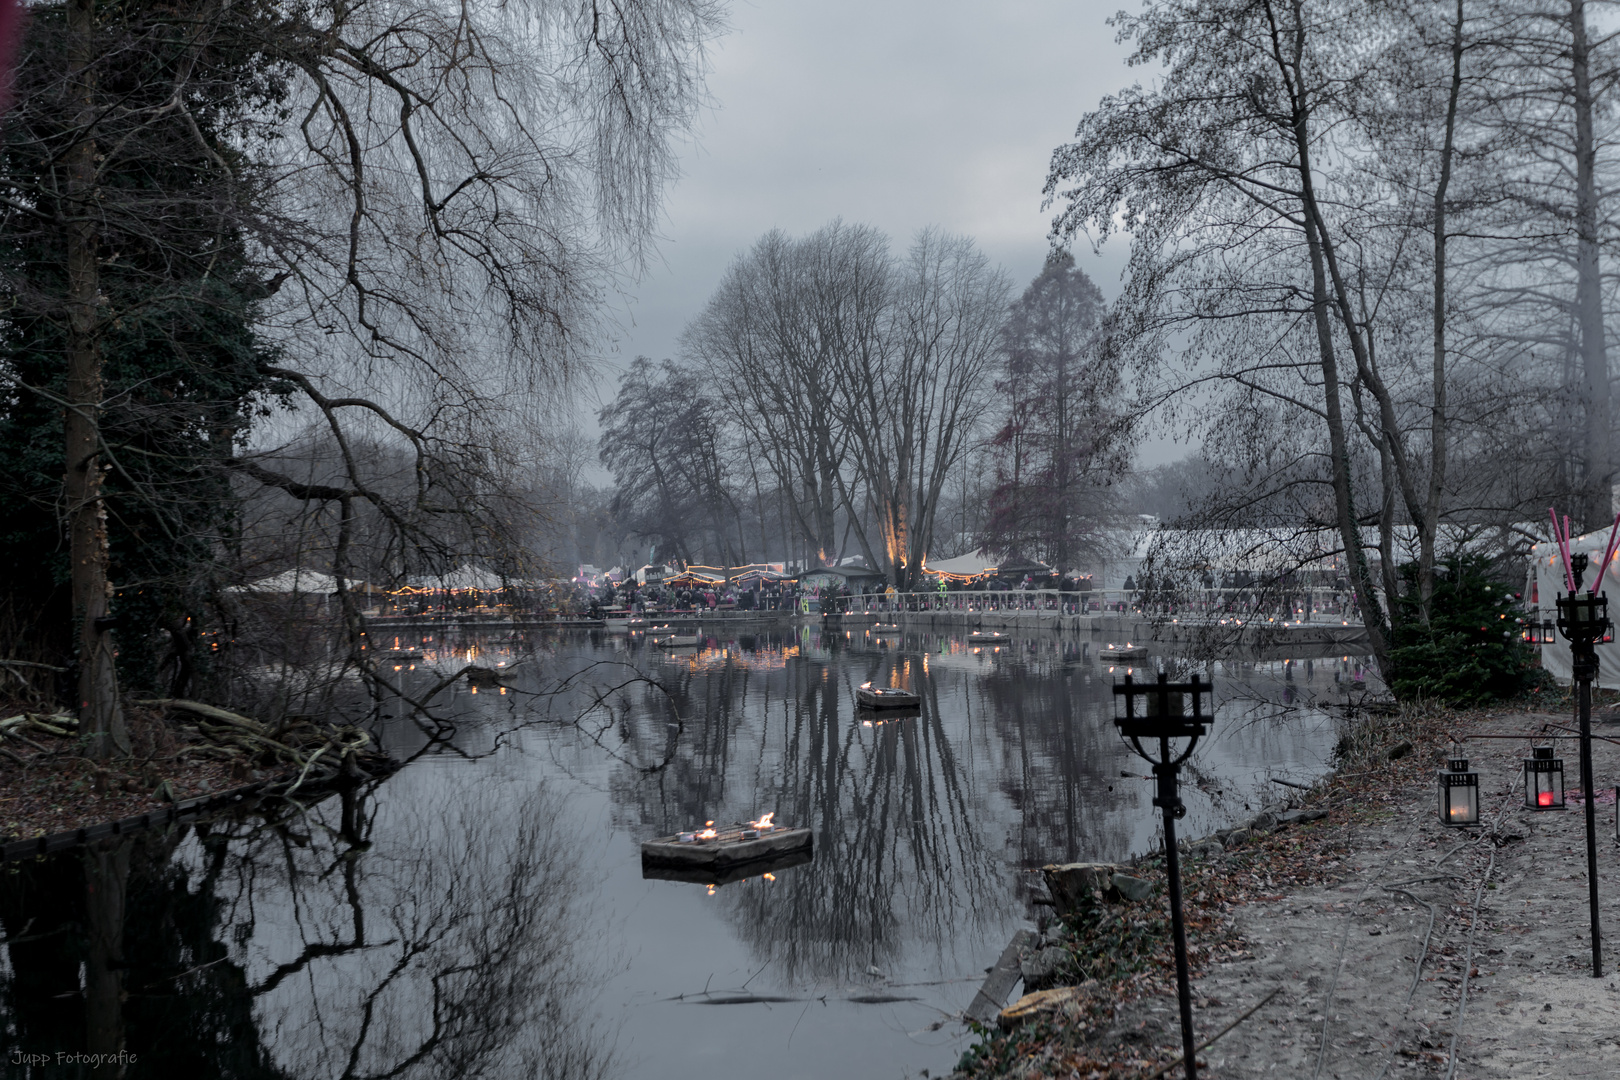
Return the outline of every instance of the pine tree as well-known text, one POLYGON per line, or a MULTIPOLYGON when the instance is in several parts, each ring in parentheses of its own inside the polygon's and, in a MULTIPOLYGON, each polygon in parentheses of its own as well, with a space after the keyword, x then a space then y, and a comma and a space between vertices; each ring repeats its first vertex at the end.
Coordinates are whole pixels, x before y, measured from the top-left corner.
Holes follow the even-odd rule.
POLYGON ((1424 699, 1460 705, 1472 705, 1516 697, 1541 683, 1543 676, 1533 649, 1523 642, 1513 591, 1492 575, 1490 560, 1478 555, 1456 554, 1441 562, 1436 573, 1430 622, 1425 627, 1418 618, 1418 564, 1409 562, 1400 567, 1404 590, 1397 603, 1404 611, 1396 633, 1393 653, 1396 675, 1390 686, 1401 700, 1424 699))
POLYGON ((1121 380, 1102 349, 1103 321, 1106 311, 1102 293, 1066 252, 1053 258, 1012 307, 1000 334, 1005 376, 997 384, 1005 416, 992 442, 996 474, 985 541, 987 547, 1047 561, 1059 569, 1070 570, 1094 551, 1104 519, 1106 485, 1129 464, 1129 432, 1112 406, 1121 380))

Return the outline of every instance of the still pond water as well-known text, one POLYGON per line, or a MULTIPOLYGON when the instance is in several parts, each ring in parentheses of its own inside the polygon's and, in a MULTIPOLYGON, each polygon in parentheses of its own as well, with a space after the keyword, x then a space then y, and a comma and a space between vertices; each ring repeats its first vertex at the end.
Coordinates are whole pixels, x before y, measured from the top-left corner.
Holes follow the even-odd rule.
MULTIPOLYGON (((1157 826, 1145 771, 1112 730, 1111 669, 1080 639, 1048 633, 978 650, 952 634, 911 632, 893 638, 808 627, 720 639, 675 655, 611 634, 403 638, 424 656, 399 674, 417 691, 435 681, 432 667, 471 662, 498 670, 500 682, 458 683, 442 696, 437 744, 395 705, 381 732, 396 756, 418 755, 385 784, 303 808, 128 838, 111 851, 73 852, 4 870, 0 896, 0 1034, 7 1077, 96 1075, 85 1065, 55 1062, 58 1051, 127 1052, 122 1076, 297 1078, 409 1076, 708 1078, 765 1072, 775 1078, 899 1077, 946 1073, 970 1040, 955 1020, 1011 935, 1032 919, 1033 868, 1052 861, 1122 858, 1153 847, 1157 826), (639 842, 697 824, 746 820, 764 813, 814 831, 813 862, 719 887, 642 878, 639 842), (920 691, 919 713, 869 727, 853 710, 853 689, 865 681, 920 691), (18 1054, 54 1055, 49 1065, 19 1065, 18 1054)), ((1187 836, 1207 834, 1282 791, 1267 778, 1307 779, 1326 768, 1336 730, 1320 704, 1362 690, 1358 658, 1214 665, 1218 723, 1186 773, 1187 836)))

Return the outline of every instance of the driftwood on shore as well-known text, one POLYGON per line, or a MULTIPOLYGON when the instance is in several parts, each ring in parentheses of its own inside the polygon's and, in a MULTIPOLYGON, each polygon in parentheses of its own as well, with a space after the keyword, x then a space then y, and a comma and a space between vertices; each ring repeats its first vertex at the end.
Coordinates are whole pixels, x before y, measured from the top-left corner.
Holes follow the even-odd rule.
POLYGON ((136 704, 186 714, 185 722, 200 738, 180 751, 180 756, 197 755, 234 760, 260 769, 281 771, 288 774, 284 783, 272 785, 273 793, 288 796, 306 786, 320 786, 334 781, 340 776, 358 780, 387 769, 388 759, 374 745, 369 732, 352 725, 320 725, 305 717, 292 717, 275 726, 214 706, 184 699, 142 699, 136 704))
POLYGON ((78 723, 77 718, 66 714, 43 714, 26 713, 0 720, 0 755, 20 764, 24 763, 22 758, 4 744, 8 741, 19 743, 41 752, 48 752, 48 748, 29 736, 29 732, 63 738, 76 736, 78 723))

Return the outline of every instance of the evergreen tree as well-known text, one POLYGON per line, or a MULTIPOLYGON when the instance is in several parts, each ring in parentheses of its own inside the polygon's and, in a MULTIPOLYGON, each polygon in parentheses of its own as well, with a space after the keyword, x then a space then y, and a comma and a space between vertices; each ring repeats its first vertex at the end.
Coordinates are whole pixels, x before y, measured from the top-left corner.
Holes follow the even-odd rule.
POLYGON ((1513 591, 1492 575, 1490 561, 1480 555, 1456 554, 1441 563, 1435 576, 1431 620, 1426 626, 1418 619, 1418 564, 1408 563, 1399 568, 1405 589, 1396 602, 1403 610, 1394 641, 1395 676, 1390 687, 1400 700, 1425 699, 1468 706, 1516 697, 1541 683, 1543 676, 1534 648, 1523 642, 1513 591))
POLYGON ((233 500, 225 466, 252 419, 280 388, 262 372, 273 352, 255 333, 256 308, 270 286, 250 264, 245 233, 265 198, 257 164, 240 148, 272 137, 285 85, 281 70, 254 45, 254 6, 160 5, 140 0, 91 6, 75 2, 35 6, 18 73, 18 99, 0 144, 0 276, 8 301, 0 322, 0 452, 12 466, 0 478, 0 568, 14 640, 27 641, 36 659, 66 667, 83 661, 69 585, 73 556, 67 528, 87 511, 73 498, 75 466, 100 470, 89 490, 102 511, 107 575, 117 588, 101 630, 116 626, 120 675, 133 690, 181 691, 196 668, 195 653, 214 583, 212 569, 231 530, 233 500), (87 407, 70 373, 74 349, 91 349, 100 386, 87 407), (68 462, 69 422, 86 414, 96 444, 92 462, 68 462), (96 147, 93 189, 70 196, 69 167, 86 144, 96 147), (81 287, 86 255, 96 286, 88 324, 76 323, 75 290, 81 287), (90 118, 73 106, 87 99, 97 107, 90 118))
POLYGON ((1000 335, 1005 377, 996 384, 1004 408, 1002 424, 992 441, 996 473, 985 546, 1043 560, 1066 571, 1094 552, 1106 505, 1105 486, 1129 465, 1129 433, 1112 407, 1120 385, 1119 373, 1102 348, 1102 324, 1106 309, 1101 292, 1067 252, 1054 256, 1011 308, 1000 335))

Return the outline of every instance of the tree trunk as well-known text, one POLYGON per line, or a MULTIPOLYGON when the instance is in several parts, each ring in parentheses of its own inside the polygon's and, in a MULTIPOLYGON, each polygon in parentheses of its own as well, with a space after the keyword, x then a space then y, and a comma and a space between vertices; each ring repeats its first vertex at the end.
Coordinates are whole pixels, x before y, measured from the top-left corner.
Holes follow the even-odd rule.
POLYGON ((1447 201, 1455 148, 1455 127, 1461 82, 1464 18, 1463 0, 1456 0, 1451 47, 1452 66, 1439 175, 1434 196, 1433 339, 1430 451, 1430 469, 1424 517, 1419 524, 1419 621, 1426 626, 1430 624, 1439 511, 1447 461, 1447 340, 1447 201))
POLYGON ((1324 218, 1315 199, 1309 127, 1309 105, 1291 76, 1299 72, 1304 50, 1304 25, 1296 6, 1294 32, 1294 55, 1286 61, 1277 55, 1292 98, 1292 132, 1298 159, 1304 227, 1313 280, 1313 313, 1323 375, 1324 409, 1330 440, 1330 455, 1336 519, 1351 583, 1357 597, 1370 648, 1387 685, 1393 676, 1388 629, 1362 544, 1354 504, 1349 450, 1340 395, 1340 381, 1332 326, 1324 218))
POLYGON ((67 312, 65 450, 65 490, 68 518, 72 600, 79 623, 78 693, 81 724, 92 757, 104 759, 130 750, 119 698, 112 641, 104 622, 110 602, 106 513, 102 497, 103 464, 99 452, 99 409, 103 397, 102 364, 98 341, 99 267, 95 202, 97 145, 93 136, 96 104, 94 0, 70 0, 68 8, 70 86, 77 112, 78 142, 66 153, 66 211, 67 312))
POLYGON ((1610 390, 1603 317, 1599 258, 1598 195, 1595 173, 1594 94, 1589 63, 1590 53, 1585 20, 1585 0, 1571 0, 1572 68, 1576 138, 1577 321, 1579 326, 1582 367, 1582 402, 1584 409, 1584 464, 1580 495, 1580 512, 1585 529, 1594 530, 1613 522, 1610 451, 1610 390))

